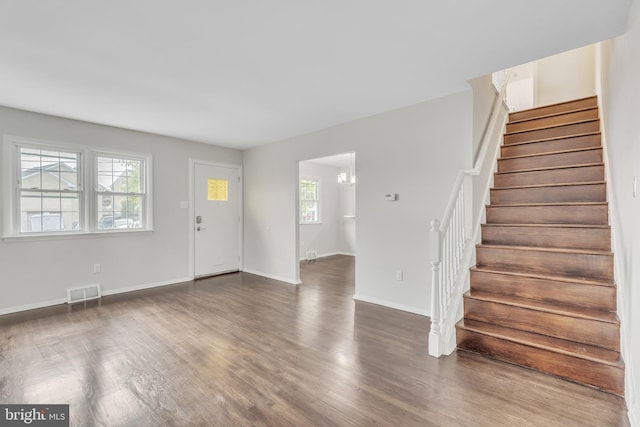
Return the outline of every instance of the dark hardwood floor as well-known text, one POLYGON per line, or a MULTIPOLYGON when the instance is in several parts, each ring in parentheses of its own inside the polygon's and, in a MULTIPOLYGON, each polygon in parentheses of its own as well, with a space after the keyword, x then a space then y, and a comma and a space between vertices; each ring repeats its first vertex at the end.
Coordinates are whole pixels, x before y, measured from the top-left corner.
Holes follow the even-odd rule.
POLYGON ((301 264, 303 284, 297 287, 245 273, 226 275, 173 286, 103 298, 101 302, 74 306, 60 306, 0 317, 0 403, 70 403, 71 425, 140 426, 190 425, 225 426, 628 426, 622 398, 536 372, 461 351, 437 360, 427 355, 428 318, 352 300, 354 289, 354 262, 352 257, 337 256, 301 264))

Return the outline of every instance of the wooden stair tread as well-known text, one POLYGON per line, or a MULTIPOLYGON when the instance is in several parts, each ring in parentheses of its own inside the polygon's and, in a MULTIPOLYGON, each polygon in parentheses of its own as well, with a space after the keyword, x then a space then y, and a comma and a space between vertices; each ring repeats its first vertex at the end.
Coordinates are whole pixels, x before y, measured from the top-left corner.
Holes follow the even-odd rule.
POLYGON ((554 141, 560 139, 574 138, 578 138, 582 136, 599 135, 603 132, 582 132, 571 135, 557 136, 553 136, 546 138, 534 139, 526 141, 514 142, 505 145, 510 147, 514 147, 519 145, 530 144, 534 144, 537 142, 541 142, 554 141))
POLYGON ((538 116, 518 120, 510 121, 506 124, 515 124, 542 119, 554 117, 574 113, 585 111, 594 110, 598 109, 598 106, 592 106, 590 107, 586 107, 580 108, 559 112, 538 116))
POLYGON ((535 128, 511 132, 507 132, 503 135, 507 136, 523 134, 525 133, 551 129, 556 128, 561 128, 567 126, 588 123, 597 121, 600 119, 589 119, 579 120, 558 124, 543 126, 535 128))
POLYGON ((609 251, 603 251, 583 249, 577 249, 555 248, 543 247, 521 246, 498 245, 486 244, 476 244, 476 248, 480 248, 505 249, 510 250, 546 252, 551 252, 567 254, 579 254, 592 255, 613 256, 613 253, 609 251))
POLYGON ((567 275, 555 273, 553 274, 544 274, 537 272, 530 272, 520 269, 511 269, 503 267, 497 268, 486 266, 475 266, 470 269, 480 272, 508 275, 518 277, 527 277, 537 279, 570 283, 599 286, 611 287, 615 287, 614 282, 593 278, 581 277, 573 275, 567 275))
POLYGON ((618 368, 624 368, 624 364, 620 357, 620 353, 615 351, 599 347, 524 331, 510 328, 470 319, 462 319, 456 326, 467 330, 501 339, 520 343, 527 346, 534 347, 553 352, 556 352, 582 359, 604 364, 618 368))
POLYGON ((560 140, 590 136, 596 136, 601 134, 601 132, 586 132, 567 136, 561 136, 545 138, 534 140, 525 141, 506 144, 506 146, 510 147, 523 146, 521 145, 534 144, 540 142, 545 142, 549 141, 560 140))
POLYGON ((573 169, 585 167, 604 166, 604 163, 588 163, 584 164, 567 165, 557 166, 553 166, 534 168, 526 169, 522 169, 507 171, 500 171, 494 173, 497 175, 505 175, 526 172, 549 171, 555 170, 568 169, 573 169))
POLYGON ((571 317, 585 319, 614 324, 619 324, 619 319, 615 313, 591 309, 578 306, 564 305, 525 298, 496 294, 481 292, 476 292, 470 293, 466 293, 465 297, 483 301, 518 307, 530 310, 538 311, 571 317))
POLYGON ((509 116, 524 113, 533 112, 537 110, 541 110, 559 106, 564 105, 578 103, 578 102, 597 98, 597 94, 593 96, 589 96, 572 100, 564 101, 559 102, 541 106, 531 108, 512 112, 511 111, 509 116))
POLYGON ((495 204, 485 205, 488 207, 526 207, 533 206, 537 207, 554 206, 571 206, 594 205, 608 205, 608 202, 590 202, 586 201, 584 202, 552 202, 542 203, 538 202, 534 203, 525 203, 503 204, 495 204))
POLYGON ((589 181, 585 182, 574 182, 562 183, 542 184, 524 185, 501 187, 496 187, 491 190, 508 190, 519 189, 542 188, 559 187, 572 186, 595 185, 601 185, 607 183, 604 181, 589 181))
MULTIPOLYGON (((598 147, 593 147, 563 150, 547 152, 530 154, 502 157, 497 160, 499 161, 517 159, 538 157, 554 155, 571 153, 580 152, 585 152, 602 150, 602 146, 598 147)), ((569 167, 567 165, 562 167, 569 167)))
POLYGON ((503 224, 499 223, 492 223, 488 224, 481 224, 481 227, 519 227, 542 228, 577 228, 600 229, 608 229, 611 227, 609 225, 589 224, 544 224, 534 223, 536 224, 524 223, 520 224, 514 223, 507 223, 503 224))

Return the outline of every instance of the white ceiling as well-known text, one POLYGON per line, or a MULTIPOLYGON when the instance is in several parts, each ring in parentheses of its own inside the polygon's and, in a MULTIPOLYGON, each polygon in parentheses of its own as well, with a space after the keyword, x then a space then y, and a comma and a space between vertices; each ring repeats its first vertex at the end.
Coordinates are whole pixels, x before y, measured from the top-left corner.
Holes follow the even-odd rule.
POLYGON ((0 105, 237 148, 246 148, 312 131, 463 90, 468 79, 621 34, 625 26, 629 0, 320 0, 312 1, 290 0, 0 0, 0 105))

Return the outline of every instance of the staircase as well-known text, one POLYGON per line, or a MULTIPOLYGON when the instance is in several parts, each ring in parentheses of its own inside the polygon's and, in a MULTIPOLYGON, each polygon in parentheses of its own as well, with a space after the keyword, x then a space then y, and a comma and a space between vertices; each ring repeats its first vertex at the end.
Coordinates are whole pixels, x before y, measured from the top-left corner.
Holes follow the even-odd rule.
POLYGON ((594 97, 509 114, 510 115, 486 214, 486 223, 482 227, 482 243, 476 246, 476 265, 470 272, 470 291, 464 295, 464 318, 457 326, 457 349, 480 353, 497 359, 537 370, 619 395, 624 394, 624 365, 620 356, 620 327, 616 312, 616 289, 613 279, 613 263, 597 101, 594 97))

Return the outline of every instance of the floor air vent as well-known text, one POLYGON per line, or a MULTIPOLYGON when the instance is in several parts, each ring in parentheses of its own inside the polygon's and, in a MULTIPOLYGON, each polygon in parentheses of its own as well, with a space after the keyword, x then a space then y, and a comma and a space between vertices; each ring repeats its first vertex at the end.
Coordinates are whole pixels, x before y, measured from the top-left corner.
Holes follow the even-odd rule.
POLYGON ((101 296, 101 290, 99 284, 95 284, 84 287, 75 288, 71 288, 67 289, 67 300, 68 304, 71 304, 95 299, 99 299, 101 296))

